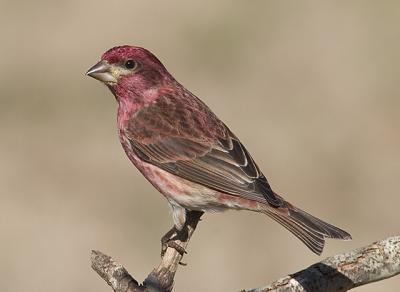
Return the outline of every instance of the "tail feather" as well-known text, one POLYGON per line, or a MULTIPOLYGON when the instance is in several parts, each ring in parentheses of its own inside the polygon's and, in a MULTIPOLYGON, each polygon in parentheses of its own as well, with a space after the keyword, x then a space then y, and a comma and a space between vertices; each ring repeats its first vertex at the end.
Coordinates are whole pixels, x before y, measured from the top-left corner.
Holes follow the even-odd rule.
POLYGON ((287 203, 287 205, 283 208, 275 208, 268 206, 263 212, 282 225, 291 232, 305 244, 310 250, 319 255, 322 253, 325 242, 325 238, 330 238, 346 240, 352 239, 351 238, 350 234, 341 229, 336 227, 317 218, 287 203))

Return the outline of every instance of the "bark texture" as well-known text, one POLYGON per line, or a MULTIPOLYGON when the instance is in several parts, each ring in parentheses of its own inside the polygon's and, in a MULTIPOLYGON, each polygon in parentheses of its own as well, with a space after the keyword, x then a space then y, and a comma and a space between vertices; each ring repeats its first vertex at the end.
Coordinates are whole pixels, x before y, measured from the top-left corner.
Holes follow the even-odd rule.
POLYGON ((280 279, 269 285, 264 287, 243 291, 252 292, 283 291, 294 291, 298 292, 302 291, 345 291, 373 282, 382 280, 396 275, 400 273, 400 236, 394 236, 371 244, 367 246, 345 253, 336 255, 325 259, 303 270, 280 279))
MULTIPOLYGON (((292 291, 300 292, 307 291, 323 291, 327 292, 334 291, 346 291, 356 287, 395 276, 400 273, 400 236, 394 236, 348 252, 327 258, 303 270, 282 278, 267 286, 248 290, 242 290, 242 292, 292 291)), ((141 285, 127 271, 123 266, 117 263, 110 257, 98 251, 92 251, 92 267, 112 288, 116 292, 135 292, 139 291, 168 292, 172 290, 175 274, 183 255, 174 248, 167 247, 159 265, 149 275, 141 285)), ((190 212, 188 223, 185 226, 184 232, 173 237, 172 241, 185 249, 201 217, 202 212, 190 212)))
POLYGON ((187 221, 181 232, 171 234, 171 238, 168 245, 162 251, 161 263, 151 272, 142 284, 139 284, 127 271, 123 266, 115 262, 111 257, 104 254, 99 251, 92 251, 91 261, 92 267, 112 288, 116 292, 136 292, 140 291, 153 292, 167 292, 171 291, 173 287, 175 274, 184 254, 180 250, 185 250, 192 235, 203 213, 204 212, 190 211, 187 214, 187 221), (178 246, 178 251, 174 246, 178 246))

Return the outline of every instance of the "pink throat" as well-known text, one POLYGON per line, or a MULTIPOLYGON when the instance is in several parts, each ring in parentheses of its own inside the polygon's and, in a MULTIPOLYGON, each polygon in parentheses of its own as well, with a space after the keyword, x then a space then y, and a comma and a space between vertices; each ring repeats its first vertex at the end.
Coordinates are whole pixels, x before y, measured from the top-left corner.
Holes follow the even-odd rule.
POLYGON ((120 87, 117 87, 112 90, 115 96, 118 103, 118 126, 120 130, 123 130, 127 124, 130 118, 138 111, 142 108, 149 105, 157 98, 158 94, 156 89, 151 89, 144 91, 142 95, 138 95, 138 94, 120 87))
POLYGON ((181 86, 172 77, 168 79, 169 75, 163 77, 155 82, 151 82, 148 78, 143 78, 144 76, 138 74, 124 78, 115 85, 109 87, 118 102, 118 125, 122 130, 130 118, 131 117, 142 108, 150 105, 156 101, 158 97, 168 95, 174 92, 173 85, 174 87, 181 86))

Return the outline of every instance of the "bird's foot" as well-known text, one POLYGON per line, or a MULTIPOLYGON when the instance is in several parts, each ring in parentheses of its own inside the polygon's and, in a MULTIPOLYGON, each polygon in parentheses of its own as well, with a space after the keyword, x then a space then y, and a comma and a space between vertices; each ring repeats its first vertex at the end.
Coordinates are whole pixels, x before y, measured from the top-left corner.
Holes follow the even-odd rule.
MULTIPOLYGON (((182 256, 187 253, 184 248, 175 242, 176 241, 171 240, 166 243, 166 246, 174 249, 182 256)), ((165 254, 165 251, 164 252, 165 254)))
POLYGON ((168 247, 175 249, 180 255, 187 253, 184 248, 179 245, 179 244, 174 241, 178 239, 181 231, 177 230, 174 226, 161 238, 161 257, 163 257, 168 247))

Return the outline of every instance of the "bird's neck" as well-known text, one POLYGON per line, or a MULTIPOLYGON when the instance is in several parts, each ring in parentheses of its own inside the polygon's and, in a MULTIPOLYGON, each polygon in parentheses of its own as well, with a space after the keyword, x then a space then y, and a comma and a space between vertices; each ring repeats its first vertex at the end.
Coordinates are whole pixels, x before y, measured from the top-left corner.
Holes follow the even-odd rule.
POLYGON ((158 97, 168 94, 173 91, 174 87, 180 86, 178 82, 166 71, 147 70, 131 75, 129 75, 119 80, 117 84, 109 87, 118 102, 118 125, 120 129, 123 129, 131 117, 132 117, 141 109, 150 105, 157 100, 158 97))
POLYGON ((119 129, 123 130, 131 118, 139 111, 143 108, 150 106, 161 96, 164 96, 173 93, 173 88, 169 86, 155 86, 157 87, 152 87, 138 91, 127 88, 122 87, 114 88, 110 88, 116 98, 118 105, 118 125, 119 129))
POLYGON ((118 122, 118 126, 120 129, 124 129, 130 118, 136 114, 139 110, 145 107, 149 104, 156 99, 155 90, 153 89, 149 89, 144 91, 139 95, 138 93, 122 88, 118 88, 118 90, 112 90, 118 104, 118 117, 117 115, 118 122))

